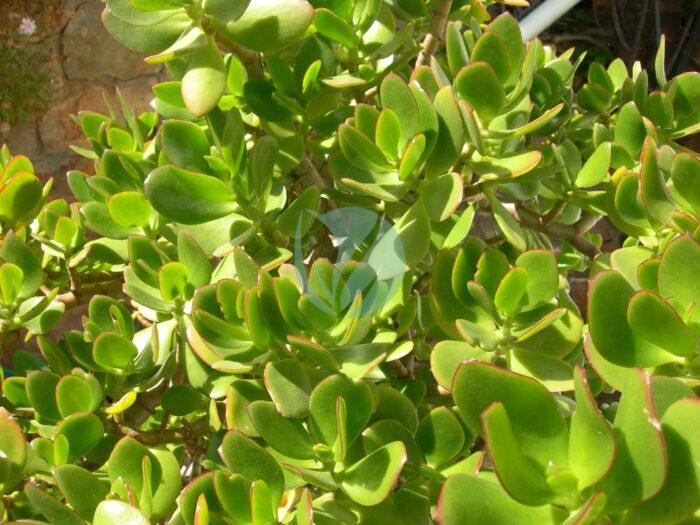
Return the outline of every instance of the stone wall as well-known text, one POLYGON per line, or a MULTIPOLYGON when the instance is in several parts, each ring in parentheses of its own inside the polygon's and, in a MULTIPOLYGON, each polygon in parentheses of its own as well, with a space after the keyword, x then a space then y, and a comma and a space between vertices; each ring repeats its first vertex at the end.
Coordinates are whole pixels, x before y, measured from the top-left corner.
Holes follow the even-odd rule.
POLYGON ((46 177, 52 177, 59 194, 67 195, 65 172, 71 169, 90 169, 89 164, 68 149, 70 144, 83 145, 82 134, 72 118, 79 111, 88 110, 106 113, 105 97, 116 105, 115 92, 117 87, 138 113, 147 110, 151 97, 151 86, 162 80, 163 70, 144 63, 142 55, 129 51, 113 39, 103 27, 100 17, 104 5, 98 0, 59 0, 63 3, 55 10, 61 14, 53 18, 51 27, 38 27, 39 37, 49 42, 50 58, 42 67, 50 75, 53 97, 48 110, 33 121, 16 123, 4 136, 0 136, 0 142, 7 142, 13 153, 28 155, 34 162, 38 173, 46 177))

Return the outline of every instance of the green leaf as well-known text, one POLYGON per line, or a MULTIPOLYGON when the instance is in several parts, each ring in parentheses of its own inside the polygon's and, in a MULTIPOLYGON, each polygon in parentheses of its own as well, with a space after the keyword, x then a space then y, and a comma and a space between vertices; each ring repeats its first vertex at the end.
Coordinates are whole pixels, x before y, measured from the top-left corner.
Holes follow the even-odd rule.
POLYGON ((672 101, 671 97, 666 93, 657 91, 650 94, 644 101, 643 112, 656 126, 663 128, 673 128, 675 119, 674 116, 672 101))
POLYGON ((700 244, 688 235, 683 235, 672 241, 666 248, 662 256, 658 276, 659 293, 662 297, 673 301, 686 310, 692 305, 700 304, 700 282, 694 278, 700 271, 700 244))
POLYGON ((236 430, 231 430, 224 436, 220 450, 221 456, 229 470, 235 474, 239 474, 251 481, 262 480, 268 485, 272 499, 275 506, 280 500, 284 490, 284 478, 281 468, 270 454, 252 440, 236 430))
POLYGON ((2 395, 12 404, 19 407, 29 407, 31 406, 27 397, 25 384, 27 380, 23 377, 9 377, 4 380, 2 384, 2 395))
POLYGON ((598 147, 584 165, 576 177, 575 185, 580 188, 587 188, 595 186, 605 180, 609 173, 612 151, 610 142, 605 142, 598 147))
MULTIPOLYGON (((182 491, 179 502, 179 511, 182 521, 188 525, 195 525, 195 520, 198 510, 202 508, 202 495, 206 501, 207 509, 211 508, 213 512, 220 512, 221 508, 213 481, 215 473, 219 473, 226 477, 223 472, 216 472, 209 471, 193 479, 182 491)), ((249 497, 246 493, 245 504, 249 509, 249 497)), ((245 488, 249 490, 250 483, 246 483, 245 488)), ((228 490, 222 493, 228 496, 228 490)), ((246 519, 250 520, 249 514, 246 519)))
POLYGON ((248 7, 239 19, 225 26, 225 34, 234 41, 252 50, 266 52, 275 51, 287 47, 300 38, 311 24, 314 18, 314 8, 304 0, 251 0, 248 7))
POLYGON ((398 390, 383 385, 377 387, 375 391, 376 403, 376 407, 371 419, 371 421, 378 421, 384 419, 392 419, 398 421, 413 435, 418 427, 418 417, 415 407, 409 398, 398 390))
POLYGON ((316 215, 319 205, 319 189, 315 186, 310 186, 295 199, 291 203, 278 217, 276 221, 277 226, 280 232, 284 235, 297 239, 303 238, 310 229, 316 219, 316 215))
POLYGON ((203 409, 205 405, 205 400, 202 395, 189 385, 173 385, 163 392, 161 400, 161 405, 164 411, 175 416, 185 416, 199 410, 203 409))
POLYGON ((462 212, 445 238, 442 247, 444 249, 450 249, 460 244, 469 233, 473 224, 474 217, 476 213, 476 208, 472 205, 470 205, 462 212))
POLYGON ((165 301, 172 301, 177 298, 184 298, 189 280, 189 275, 186 266, 179 262, 171 262, 162 266, 158 271, 158 278, 160 291, 162 296, 165 301))
MULTIPOLYGON (((368 376, 382 362, 387 358, 387 346, 383 344, 369 344, 346 346, 337 348, 333 351, 333 355, 340 364, 340 371, 352 379, 359 379, 368 376)), ((360 296, 358 293, 356 302, 357 308, 355 311, 359 310, 360 304, 360 296)))
POLYGON ((609 425, 600 412, 591 391, 583 368, 577 365, 574 374, 574 378, 576 401, 576 409, 571 417, 569 447, 569 460, 571 469, 578 479, 578 489, 582 490, 597 482, 609 471, 616 454, 616 445, 614 436, 609 425))
POLYGON ((647 137, 644 144, 641 160, 641 166, 639 178, 640 191, 641 199, 649 213, 653 218, 664 224, 670 223, 670 215, 675 209, 675 205, 670 199, 667 192, 663 175, 658 167, 656 145, 651 137, 647 137))
POLYGON ((264 525, 275 522, 277 505, 271 501, 270 492, 268 487, 264 480, 257 480, 252 483, 250 494, 251 506, 251 513, 253 525, 264 525))
POLYGON ((501 131, 489 130, 489 134, 498 135, 502 134, 505 136, 512 135, 515 137, 520 137, 528 135, 544 127, 556 117, 557 117, 564 107, 563 103, 549 109, 540 115, 540 116, 524 125, 514 129, 501 131))
POLYGON ((385 157, 381 150, 367 137, 354 128, 343 124, 338 131, 338 140, 342 151, 346 158, 356 167, 370 171, 381 172, 389 170, 389 166, 385 157))
POLYGON ((614 133, 615 141, 622 146, 631 156, 636 157, 641 151, 647 135, 646 129, 639 110, 634 102, 629 102, 620 109, 614 133))
POLYGON ((236 20, 244 13, 250 2, 249 0, 238 0, 233 2, 226 0, 204 0, 202 6, 204 11, 222 24, 226 24, 236 20))
POLYGON ((117 2, 110 2, 108 9, 104 11, 102 18, 103 24, 112 36, 123 45, 133 50, 151 54, 160 52, 174 43, 191 23, 191 19, 184 13, 170 11, 167 16, 157 23, 145 26, 136 24, 134 19, 124 20, 114 14, 113 6, 117 2))
POLYGON ((150 484, 151 500, 152 520, 161 519, 170 513, 182 487, 179 463, 173 453, 164 448, 147 448, 131 437, 125 437, 118 442, 109 457, 107 464, 107 469, 110 481, 114 482, 119 479, 123 480, 139 498, 144 494, 144 473, 143 464, 146 459, 151 463, 151 477, 150 484))
POLYGON ((411 432, 399 422, 393 419, 384 419, 373 424, 362 432, 362 442, 365 453, 369 454, 386 445, 395 442, 402 442, 406 448, 408 461, 424 462, 422 453, 421 453, 411 432))
POLYGON ((422 200, 419 200, 401 217, 395 222, 391 229, 385 233, 369 254, 368 263, 376 272, 378 280, 384 280, 404 273, 421 261, 427 253, 430 245, 430 218, 427 210, 422 200))
POLYGON ((321 82, 326 85, 332 88, 341 90, 342 89, 364 86, 363 85, 367 84, 365 80, 361 78, 347 74, 341 74, 335 76, 322 79, 321 82))
POLYGON ((588 306, 590 334, 597 351, 607 360, 615 364, 628 367, 639 366, 645 367, 654 366, 678 360, 674 355, 667 352, 635 335, 627 319, 628 304, 634 293, 633 289, 619 273, 612 271, 606 271, 599 274, 591 281, 588 306))
POLYGON ((426 140, 425 135, 419 134, 411 140, 405 150, 399 165, 399 180, 406 180, 414 176, 422 161, 426 150, 426 140))
POLYGON ((452 389, 454 399, 470 431, 477 435, 481 434, 480 414, 494 402, 502 402, 513 427, 513 432, 523 454, 528 457, 543 473, 551 462, 561 466, 566 466, 568 462, 568 434, 566 426, 554 399, 544 386, 532 379, 483 362, 471 361, 460 365, 454 377, 452 389))
POLYGON ((57 499, 38 487, 35 483, 29 482, 24 486, 24 493, 33 506, 38 509, 41 514, 48 519, 50 523, 65 525, 85 525, 86 522, 77 514, 58 501, 57 499))
POLYGON ((189 28, 181 35, 179 39, 166 49, 155 55, 151 55, 144 60, 150 64, 156 64, 168 62, 179 57, 186 57, 206 46, 208 42, 207 34, 199 27, 195 26, 189 28))
POLYGON ((501 81, 491 66, 484 62, 472 62, 459 72, 455 80, 455 87, 461 98, 468 103, 485 123, 490 122, 505 106, 506 98, 501 81))
POLYGON ((365 506, 377 505, 386 499, 392 491, 407 458, 406 447, 402 442, 393 442, 376 450, 348 468, 342 473, 340 482, 342 490, 354 501, 365 506))
POLYGON ((55 396, 56 386, 59 380, 58 376, 52 373, 44 371, 33 371, 28 374, 26 378, 26 387, 27 397, 29 401, 39 415, 49 420, 56 421, 61 419, 55 396))
POLYGON ((12 304, 17 298, 19 296, 24 278, 24 274, 21 268, 11 263, 0 264, 0 292, 2 295, 3 302, 8 305, 12 304))
POLYGON ((237 207, 234 196, 229 187, 217 178, 184 170, 171 166, 163 166, 152 171, 146 180, 145 185, 146 196, 155 209, 159 212, 183 224, 199 224, 217 219, 235 211, 237 207))
POLYGON ((178 248, 178 259, 186 267, 188 279, 194 286, 198 287, 203 286, 209 283, 212 275, 211 268, 208 258, 193 236, 182 229, 178 234, 177 246, 178 248))
POLYGON ((472 63, 483 62, 491 66, 502 84, 508 80, 511 72, 510 57, 504 41, 498 33, 488 28, 477 41, 472 50, 471 55, 471 59, 472 63))
POLYGON ((610 470, 600 485, 608 497, 607 508, 611 513, 624 509, 636 503, 648 499, 659 492, 665 482, 667 474, 667 460, 663 436, 651 395, 649 374, 636 368, 630 375, 618 407, 613 426, 617 439, 617 454, 610 470))
POLYGON ((469 59, 467 50, 464 39, 460 31, 460 24, 456 22, 449 22, 446 27, 445 46, 447 60, 450 72, 455 76, 459 70, 466 65, 469 59))
POLYGON ((168 120, 163 123, 161 130, 161 142, 163 151, 170 162, 181 168, 196 171, 206 171, 210 168, 204 157, 210 154, 209 140, 201 127, 193 122, 178 120, 168 120))
MULTIPOLYGON (((480 324, 463 319, 456 320, 456 326, 459 333, 469 344, 481 348, 490 352, 494 351, 502 339, 501 335, 495 331, 495 326, 491 323, 484 323, 480 324)), ((488 295, 483 287, 470 280, 470 292, 479 294, 485 301, 489 301, 487 307, 492 308, 488 295)))
POLYGON ((300 500, 297 506, 295 517, 295 525, 313 525, 314 514, 312 504, 311 493, 308 488, 305 488, 302 493, 300 500))
POLYGON ((214 471, 214 490, 218 500, 225 511, 236 520, 246 524, 250 519, 250 493, 251 483, 242 476, 237 474, 228 476, 222 471, 214 471))
POLYGON ((391 109, 398 118, 400 126, 400 136, 398 144, 398 151, 403 152, 408 144, 419 131, 420 117, 419 107, 415 97, 408 85, 397 74, 391 73, 382 81, 380 88, 380 96, 383 109, 391 109))
POLYGON ((2 464, 3 469, 1 478, 4 488, 10 488, 21 479, 28 456, 27 449, 27 442, 17 421, 5 408, 0 408, 0 452, 7 461, 2 464))
POLYGON ((12 176, 0 189, 0 220, 12 227, 30 220, 37 210, 42 198, 43 187, 38 178, 31 173, 25 171, 21 171, 12 176))
MULTIPOLYGON (((24 171, 24 172, 35 173, 34 167, 30 159, 23 155, 17 155, 9 159, 7 163, 0 161, 1 167, 3 168, 0 177, 0 182, 4 182, 8 180, 17 173, 24 171)), ((79 115, 81 127, 83 127, 84 120, 89 120, 88 115, 84 115, 81 111, 79 115)), ((101 121, 94 126, 98 129, 101 124, 101 121)), ((89 135, 87 131, 85 135, 89 135)))
POLYGON ((512 178, 516 178, 532 171, 540 162, 542 155, 539 151, 529 151, 524 153, 516 155, 506 156, 499 158, 484 158, 481 160, 470 162, 475 172, 486 180, 508 180, 512 178))
POLYGON ((70 506, 85 519, 91 520, 99 503, 105 498, 109 492, 108 486, 102 482, 91 472, 75 465, 59 465, 54 470, 54 476, 61 492, 70 506))
POLYGON ((429 175, 441 175, 450 170, 461 154, 465 141, 463 122, 458 104, 451 87, 446 86, 437 93, 434 100, 434 109, 437 114, 439 130, 437 140, 431 155, 428 159, 426 168, 429 175))
POLYGON ((64 419, 56 428, 56 436, 64 436, 68 444, 68 454, 67 461, 72 462, 88 453, 98 444, 104 433, 104 426, 102 422, 98 417, 91 413, 84 412, 70 415, 64 419))
POLYGON ((88 202, 81 207, 81 212, 85 219, 87 226, 92 230, 100 235, 113 239, 126 239, 132 235, 138 235, 139 229, 122 226, 113 219, 108 208, 105 204, 97 202, 88 202))
POLYGON ((523 268, 515 267, 508 272, 501 281, 496 291, 494 298, 494 304, 507 317, 513 315, 516 311, 527 289, 528 277, 527 271, 523 268))
POLYGON ((309 434, 298 420, 285 418, 279 413, 272 402, 266 401, 255 401, 248 406, 248 412, 252 421, 262 438, 274 449, 280 453, 291 458, 302 459, 313 459, 317 456, 314 451, 314 443, 309 434))
POLYGON ((437 522, 441 525, 460 525, 464 523, 464 517, 469 515, 470 523, 477 525, 508 525, 514 523, 525 525, 545 525, 559 522, 551 507, 547 506, 536 507, 523 505, 514 500, 505 492, 496 479, 459 473, 452 476, 442 486, 436 510, 437 522))
POLYGON ((351 26, 340 17, 329 9, 320 8, 315 10, 314 25, 318 32, 324 36, 341 44, 346 47, 351 49, 355 47, 357 43, 357 38, 351 26))
POLYGON ((436 468, 457 456, 461 452, 466 440, 465 433, 457 417, 447 407, 437 407, 430 412, 421 420, 416 433, 416 441, 425 457, 429 466, 436 468))
POLYGON ((126 228, 147 226, 153 210, 143 193, 134 191, 117 193, 109 199, 108 206, 109 213, 112 219, 118 224, 126 228))
POLYGON ((553 299, 559 288, 559 276, 556 258, 554 252, 543 250, 531 250, 520 255, 515 262, 516 266, 523 268, 527 271, 527 285, 523 307, 523 310, 530 310, 547 303, 553 299))
POLYGON ((493 465, 503 486, 514 499, 528 505, 535 506, 541 505, 550 501, 553 495, 547 485, 543 470, 536 468, 520 450, 517 439, 513 432, 507 412, 502 403, 496 401, 481 414, 484 436, 493 465))
POLYGON ((492 190, 485 188, 485 193, 488 200, 496 222, 506 238, 515 248, 522 251, 527 248, 527 244, 523 230, 515 219, 505 208, 497 198, 492 190))
POLYGON ((430 216, 431 220, 435 222, 441 222, 451 217, 462 202, 463 198, 463 183, 462 178, 457 174, 453 172, 441 176, 426 184, 421 194, 421 197, 430 216))
POLYGON ((100 503, 96 509, 92 523, 95 525, 149 525, 150 521, 136 508, 126 503, 116 500, 105 500, 100 503))
POLYGON ((6 234, 0 246, 0 257, 6 262, 14 264, 22 270, 23 274, 23 278, 19 296, 21 298, 32 297, 42 284, 43 278, 43 273, 41 265, 39 261, 23 240, 12 231, 6 234))
POLYGON ((440 341, 435 346, 430 354, 431 370, 439 385, 446 390, 451 390, 455 373, 462 362, 474 359, 489 362, 491 359, 492 354, 483 350, 476 348, 465 342, 459 341, 440 341))
POLYGON ((275 404, 276 408, 282 416, 292 418, 302 418, 307 416, 309 412, 309 397, 313 388, 307 368, 298 359, 285 359, 268 363, 265 368, 264 375, 265 384, 270 395, 275 404))
POLYGON ((660 88, 664 88, 667 82, 665 67, 665 58, 666 44, 665 35, 661 35, 659 46, 655 57, 654 66, 656 79, 658 84, 660 88))
POLYGON ((551 392, 564 392, 573 390, 572 374, 574 369, 565 361, 553 356, 522 348, 514 348, 510 354, 510 369, 515 372, 534 378, 542 384, 551 392))
POLYGON ((273 178, 275 164, 279 151, 279 146, 277 141, 274 137, 268 136, 262 136, 256 143, 251 156, 251 163, 250 167, 253 185, 257 195, 263 195, 268 183, 273 178))
POLYGON ((129 366, 138 353, 136 346, 126 338, 116 333, 107 332, 99 335, 95 341, 93 348, 93 358, 98 365, 117 371, 125 369, 129 366))
POLYGON ((661 424, 668 455, 668 474, 666 482, 660 492, 650 499, 631 509, 628 515, 628 523, 651 524, 665 522, 681 522, 692 517, 697 508, 697 503, 700 498, 700 486, 697 481, 700 477, 700 468, 698 462, 700 455, 700 400, 687 398, 678 401, 670 406, 661 419, 661 424))
POLYGON ((398 156, 401 152, 399 143, 401 131, 401 123, 398 116, 393 110, 387 108, 381 111, 376 127, 375 143, 386 157, 394 161, 398 160, 398 156))
POLYGON ((218 104, 226 88, 227 75, 226 66, 221 53, 211 38, 208 46, 198 51, 189 57, 188 68, 181 81, 181 87, 182 97, 187 108, 195 117, 201 117, 212 111, 218 104))
POLYGON ((251 380, 236 380, 228 387, 226 397, 226 421, 228 429, 238 429, 250 436, 257 436, 258 432, 250 419, 247 409, 247 405, 256 400, 268 400, 269 396, 264 387, 263 383, 251 380))
POLYGON ((363 381, 354 381, 342 375, 333 375, 320 382, 312 392, 309 402, 309 408, 310 412, 309 425, 316 439, 330 447, 334 447, 338 436, 338 421, 337 400, 341 398, 347 407, 347 420, 344 425, 347 444, 351 444, 360 434, 369 420, 373 410, 373 398, 368 386, 363 381))
POLYGON ((69 375, 61 378, 56 385, 55 390, 56 401, 58 409, 62 417, 66 417, 74 413, 95 410, 101 400, 101 395, 98 403, 95 403, 95 397, 93 393, 93 389, 87 381, 75 375, 69 375))
POLYGON ((663 349, 668 352, 679 356, 690 357, 696 354, 696 337, 671 306, 652 291, 639 291, 630 300, 627 315, 630 326, 636 335, 663 349))
POLYGON ((700 180, 700 160, 688 153, 680 153, 674 157, 670 173, 673 184, 683 200, 687 202, 693 210, 700 210, 700 186, 697 181, 700 180))
POLYGON ((510 74, 509 83, 513 83, 517 80, 521 73, 526 54, 526 47, 523 41, 523 36, 521 32, 519 22, 508 12, 498 16, 489 24, 489 28, 500 36, 507 49, 511 73, 510 74))

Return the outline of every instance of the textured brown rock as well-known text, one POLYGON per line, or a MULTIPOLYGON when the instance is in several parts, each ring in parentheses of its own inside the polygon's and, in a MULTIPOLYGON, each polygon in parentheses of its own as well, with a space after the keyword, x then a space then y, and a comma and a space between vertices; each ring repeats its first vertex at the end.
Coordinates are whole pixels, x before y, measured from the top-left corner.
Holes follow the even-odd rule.
POLYGON ((107 109, 103 97, 107 95, 116 109, 115 91, 117 86, 136 113, 149 110, 149 103, 152 97, 151 86, 162 79, 162 70, 146 64, 142 55, 130 51, 114 40, 103 27, 100 17, 104 4, 99 0, 45 0, 37 10, 27 10, 19 0, 10 0, 10 6, 0 14, 0 36, 4 30, 15 32, 19 17, 28 16, 36 22, 36 33, 30 37, 31 42, 41 42, 48 50, 47 60, 39 67, 51 81, 52 99, 47 110, 30 122, 22 122, 9 126, 0 126, 0 143, 7 142, 13 152, 30 156, 38 173, 45 179, 54 177, 54 195, 66 197, 70 194, 65 181, 65 172, 71 169, 91 170, 91 163, 69 150, 69 144, 85 145, 84 139, 72 116, 84 110, 106 113, 107 109))
POLYGON ((6 138, 0 133, 0 141, 6 141, 8 145, 13 153, 25 155, 31 158, 40 154, 41 150, 41 145, 38 133, 36 122, 20 122, 11 127, 6 138))
POLYGON ((106 32, 102 26, 100 16, 104 6, 98 2, 90 1, 80 7, 68 23, 62 35, 62 44, 64 56, 64 70, 68 79, 90 80, 106 76, 124 80, 131 79, 153 72, 153 68, 143 61, 144 56, 130 51, 117 43, 106 32))

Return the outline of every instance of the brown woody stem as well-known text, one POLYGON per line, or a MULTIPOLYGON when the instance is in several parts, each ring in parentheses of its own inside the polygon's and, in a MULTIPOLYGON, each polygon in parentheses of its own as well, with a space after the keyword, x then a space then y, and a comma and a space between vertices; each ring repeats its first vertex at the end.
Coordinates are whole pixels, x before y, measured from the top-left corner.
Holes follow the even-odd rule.
POLYGON ((520 204, 515 204, 515 218, 523 225, 546 234, 552 237, 569 243, 582 253, 591 258, 597 256, 600 252, 597 246, 583 237, 574 226, 564 225, 557 223, 544 224, 541 217, 520 204))
POLYGON ((430 29, 423 42, 422 47, 416 62, 416 67, 429 64, 431 59, 443 37, 452 4, 452 0, 437 0, 432 19, 430 29))

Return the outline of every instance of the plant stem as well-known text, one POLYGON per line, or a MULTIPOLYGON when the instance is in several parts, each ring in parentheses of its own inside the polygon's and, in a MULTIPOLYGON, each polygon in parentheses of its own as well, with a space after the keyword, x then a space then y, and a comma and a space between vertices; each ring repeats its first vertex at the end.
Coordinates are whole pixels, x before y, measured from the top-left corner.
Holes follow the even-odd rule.
POLYGON ((117 430, 124 435, 131 437, 146 445, 156 445, 166 443, 180 443, 189 441, 197 437, 208 430, 208 419, 205 417, 194 421, 191 425, 168 429, 144 430, 137 430, 125 425, 117 425, 117 430))
MULTIPOLYGON (((118 279, 95 283, 93 283, 89 286, 85 286, 80 290, 82 294, 93 296, 98 294, 102 294, 111 296, 118 295, 122 288, 122 280, 118 279)), ((73 290, 73 286, 71 283, 71 291, 61 294, 56 297, 57 301, 64 303, 67 310, 80 304, 80 294, 73 290)))
POLYGON ((542 217, 530 211, 520 204, 516 202, 515 209, 515 218, 523 225, 546 234, 552 237, 569 243, 582 253, 591 258, 597 256, 600 252, 598 248, 591 242, 584 238, 582 234, 577 231, 575 227, 557 223, 543 224, 542 217))
POLYGON ((423 42, 421 51, 416 62, 416 68, 430 63, 431 59, 443 37, 452 4, 452 0, 437 0, 432 19, 429 31, 423 42))

